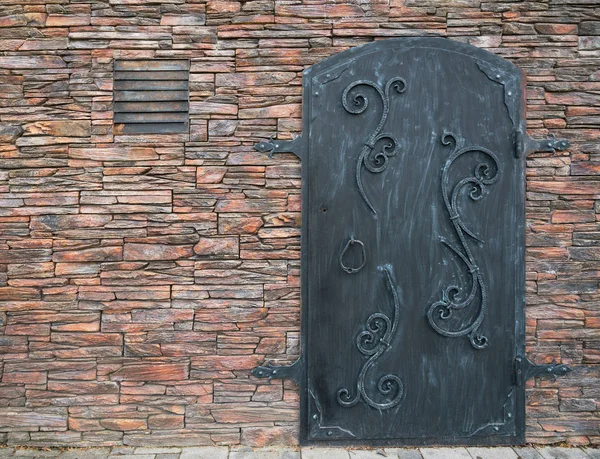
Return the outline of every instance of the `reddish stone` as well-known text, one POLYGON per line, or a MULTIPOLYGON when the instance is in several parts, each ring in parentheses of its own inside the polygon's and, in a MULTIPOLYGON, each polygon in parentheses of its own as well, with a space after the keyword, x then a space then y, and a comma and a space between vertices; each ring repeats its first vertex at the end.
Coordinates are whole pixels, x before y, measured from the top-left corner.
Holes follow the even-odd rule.
POLYGON ((230 13, 237 13, 240 9, 240 4, 237 2, 222 0, 209 0, 207 3, 207 13, 212 14, 219 13, 217 14, 230 13))
POLYGON ((118 246, 110 246, 108 247, 102 247, 68 251, 59 251, 54 253, 52 260, 56 262, 80 262, 99 261, 103 262, 114 261, 118 261, 122 259, 123 248, 118 246))
POLYGON ((197 369, 203 369, 216 371, 223 370, 250 370, 261 364, 264 356, 256 355, 250 355, 246 356, 220 356, 217 360, 213 357, 192 357, 192 368, 197 369))
POLYGON ((175 363, 153 362, 155 363, 131 364, 125 365, 116 371, 110 374, 110 379, 116 381, 180 381, 188 378, 188 365, 185 363, 175 363))
POLYGON ((46 336, 50 334, 50 324, 22 324, 20 325, 7 325, 5 329, 5 335, 9 336, 13 335, 37 336, 36 335, 46 336))
POLYGON ((577 34, 578 28, 577 24, 563 24, 557 23, 547 24, 541 23, 543 24, 536 24, 535 27, 536 31, 541 34, 547 34, 564 35, 577 34))
POLYGON ((234 258, 239 258, 239 240, 237 236, 228 236, 226 237, 202 237, 193 249, 196 255, 203 257, 234 258))
POLYGON ((556 211, 552 213, 552 223, 575 223, 596 222, 596 215, 593 211, 556 211))
POLYGON ((81 26, 85 26, 90 24, 90 15, 59 15, 49 14, 46 20, 46 27, 64 27, 81 26))
POLYGON ((298 435, 296 427, 282 426, 271 426, 269 427, 252 427, 242 428, 242 444, 255 447, 263 447, 283 445, 298 445, 298 435))
POLYGON ((180 246, 180 245, 145 244, 132 243, 127 243, 124 247, 124 260, 175 260, 183 258, 188 258, 192 256, 194 252, 191 245, 180 246))
POLYGON ((217 422, 228 424, 245 424, 255 422, 292 422, 296 421, 298 417, 298 409, 290 408, 263 407, 261 406, 253 407, 247 406, 237 406, 235 407, 220 407, 212 409, 211 413, 217 422))
POLYGON ((40 121, 24 125, 25 135, 43 135, 58 136, 81 137, 88 137, 91 133, 91 124, 89 120, 72 120, 68 121, 40 121))
POLYGON ((180 415, 168 415, 153 415, 148 418, 148 428, 152 429, 173 430, 180 429, 184 427, 184 416, 180 415))
POLYGON ((47 372, 21 372, 7 373, 5 372, 2 377, 2 383, 13 384, 46 384, 47 380, 47 372))
POLYGON ((41 427, 61 430, 67 428, 67 411, 63 408, 40 408, 36 409, 26 408, 6 408, 2 410, 2 416, 0 416, 0 429, 7 429, 15 428, 20 429, 31 428, 35 430, 41 427))
POLYGON ((100 421, 100 425, 105 428, 110 430, 123 431, 140 430, 148 428, 147 421, 144 419, 104 419, 100 421))
POLYGON ((202 184, 213 184, 220 183, 225 175, 227 171, 227 167, 215 166, 207 166, 205 167, 199 167, 197 170, 197 183, 202 184))

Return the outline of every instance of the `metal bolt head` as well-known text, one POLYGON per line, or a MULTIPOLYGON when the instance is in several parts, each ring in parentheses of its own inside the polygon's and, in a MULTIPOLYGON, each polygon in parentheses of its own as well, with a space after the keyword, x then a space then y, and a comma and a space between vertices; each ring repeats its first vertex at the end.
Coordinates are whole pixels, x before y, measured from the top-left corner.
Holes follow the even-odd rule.
POLYGON ((274 375, 278 374, 277 373, 277 370, 273 370, 272 373, 274 375))
POLYGON ((508 96, 512 96, 512 92, 510 91, 508 91, 507 94, 508 96))
POLYGON ((327 434, 328 436, 332 436, 333 434, 333 433, 331 430, 327 432, 327 434))
POLYGON ((317 414, 313 414, 312 418, 315 420, 317 420, 318 417, 317 414))
POLYGON ((501 75, 500 74, 496 74, 496 78, 499 79, 501 78, 501 75))

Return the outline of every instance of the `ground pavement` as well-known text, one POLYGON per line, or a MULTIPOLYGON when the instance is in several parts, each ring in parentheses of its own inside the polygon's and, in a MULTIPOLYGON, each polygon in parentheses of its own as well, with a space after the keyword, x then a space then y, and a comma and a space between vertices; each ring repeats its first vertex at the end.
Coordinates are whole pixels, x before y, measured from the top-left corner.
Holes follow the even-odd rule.
POLYGON ((600 449, 588 448, 533 447, 459 448, 422 448, 416 449, 400 448, 391 448, 368 450, 336 448, 304 448, 298 449, 278 448, 255 449, 239 447, 230 448, 224 447, 127 447, 101 448, 75 448, 66 450, 50 449, 0 448, 0 458, 38 459, 386 459, 553 459, 600 459, 600 449))

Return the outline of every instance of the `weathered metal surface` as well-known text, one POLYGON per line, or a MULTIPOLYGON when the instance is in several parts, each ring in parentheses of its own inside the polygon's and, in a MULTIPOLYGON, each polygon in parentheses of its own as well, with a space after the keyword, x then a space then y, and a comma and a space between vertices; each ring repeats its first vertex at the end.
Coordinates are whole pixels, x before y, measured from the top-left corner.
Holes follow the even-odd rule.
POLYGON ((164 133, 188 133, 189 103, 189 60, 117 60, 115 64, 114 81, 114 130, 115 134, 164 133))
MULTIPOLYGON (((525 413, 523 377, 541 374, 538 367, 526 365, 524 339, 525 276, 524 249, 525 207, 525 156, 530 149, 566 148, 564 141, 535 141, 526 136, 522 72, 506 60, 471 46, 437 38, 406 38, 381 41, 346 51, 304 71, 303 136, 291 141, 273 140, 257 143, 256 150, 269 153, 294 152, 302 159, 303 197, 302 262, 302 357, 291 368, 262 366, 252 372, 259 377, 293 377, 301 387, 301 442, 382 444, 516 444, 524 442, 525 413)), ((565 368, 543 368, 546 373, 560 374, 565 368)))

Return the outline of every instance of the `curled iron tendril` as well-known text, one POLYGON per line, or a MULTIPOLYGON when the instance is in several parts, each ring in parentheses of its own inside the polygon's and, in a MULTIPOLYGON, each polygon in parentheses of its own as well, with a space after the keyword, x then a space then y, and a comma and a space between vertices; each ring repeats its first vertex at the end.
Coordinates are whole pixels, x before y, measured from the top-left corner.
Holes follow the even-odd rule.
POLYGON ((406 81, 400 77, 394 77, 387 82, 384 88, 371 80, 358 80, 348 85, 345 89, 342 96, 342 104, 346 111, 354 115, 363 113, 369 105, 369 99, 364 93, 358 92, 351 94, 358 86, 366 86, 374 89, 382 101, 383 109, 379 123, 373 131, 365 140, 356 165, 356 180, 359 193, 370 210, 376 215, 377 212, 366 194, 362 181, 362 171, 363 167, 372 173, 381 173, 387 168, 389 159, 397 153, 399 143, 392 134, 381 132, 386 122, 389 113, 390 95, 391 90, 400 95, 406 88, 406 81))
POLYGON ((382 402, 375 401, 366 391, 365 380, 369 372, 379 357, 391 347, 391 341, 397 329, 399 321, 400 303, 399 297, 393 283, 389 269, 383 268, 386 285, 392 296, 394 305, 394 313, 391 319, 386 314, 378 312, 373 314, 367 319, 365 328, 357 337, 356 342, 359 352, 369 358, 363 365, 357 378, 356 392, 353 397, 347 388, 340 389, 337 394, 338 403, 344 407, 351 407, 357 404, 362 398, 367 405, 378 410, 386 410, 398 405, 404 396, 404 386, 402 380, 396 375, 388 374, 381 377, 377 384, 377 390, 386 400, 382 402))
POLYGON ((480 146, 458 147, 457 137, 453 134, 445 132, 441 138, 442 145, 453 146, 454 150, 444 165, 442 176, 442 192, 446 209, 460 243, 460 248, 443 238, 440 239, 442 243, 455 253, 464 264, 471 278, 471 287, 467 289, 454 285, 446 287, 442 292, 441 300, 429 306, 427 313, 427 318, 432 328, 438 333, 444 336, 453 338, 467 335, 472 346, 477 349, 483 349, 488 346, 489 342, 487 337, 478 331, 484 319, 487 305, 487 291, 483 276, 468 244, 466 235, 479 242, 482 242, 474 232, 468 228, 462 220, 458 208, 458 200, 461 193, 465 189, 470 199, 476 201, 482 199, 486 193, 487 187, 497 182, 500 177, 500 168, 498 158, 492 151, 480 146), (461 179, 451 190, 449 184, 449 172, 454 162, 460 157, 470 153, 477 153, 485 155, 492 163, 482 162, 476 164, 472 176, 461 179), (452 317, 454 311, 464 309, 473 304, 478 292, 480 297, 478 312, 474 319, 467 325, 457 330, 451 330, 442 323, 452 317))

